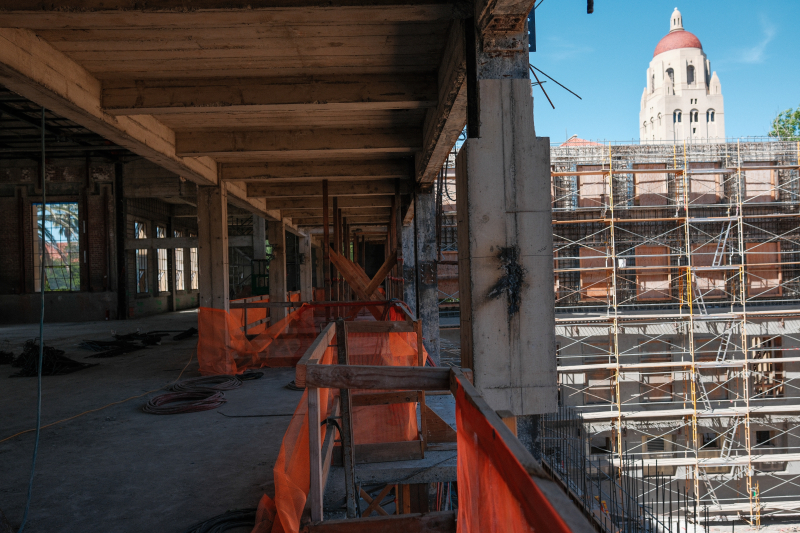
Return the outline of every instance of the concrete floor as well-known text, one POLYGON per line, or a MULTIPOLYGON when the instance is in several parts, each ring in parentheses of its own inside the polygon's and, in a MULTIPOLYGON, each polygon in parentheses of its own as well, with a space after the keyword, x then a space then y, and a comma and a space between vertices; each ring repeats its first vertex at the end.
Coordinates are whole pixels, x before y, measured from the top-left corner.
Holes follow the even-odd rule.
MULTIPOLYGON (((168 416, 145 414, 140 409, 155 392, 42 430, 30 516, 25 532, 180 532, 197 522, 230 509, 255 507, 263 492, 272 493, 272 470, 289 417, 229 418, 220 415, 291 414, 302 394, 283 388, 293 377, 294 369, 264 369, 265 376, 224 394, 228 402, 216 411, 168 416)), ((192 358, 182 377, 198 376, 195 352, 197 338, 181 341, 166 340, 159 346, 109 359, 85 359, 92 353, 75 347, 82 339, 109 340, 112 328, 119 333, 159 330, 182 330, 198 324, 196 311, 184 311, 135 320, 45 325, 45 344, 65 350, 67 356, 79 361, 100 362, 98 366, 67 375, 43 378, 43 425, 165 386, 175 379, 192 358)), ((20 523, 26 495, 34 436, 32 432, 0 443, 0 508, 16 528, 20 523)), ((0 440, 35 425, 36 378, 7 378, 18 369, 0 365, 0 440)), ((38 325, 0 327, 0 347, 6 342, 17 355, 24 341, 38 336, 38 325)))

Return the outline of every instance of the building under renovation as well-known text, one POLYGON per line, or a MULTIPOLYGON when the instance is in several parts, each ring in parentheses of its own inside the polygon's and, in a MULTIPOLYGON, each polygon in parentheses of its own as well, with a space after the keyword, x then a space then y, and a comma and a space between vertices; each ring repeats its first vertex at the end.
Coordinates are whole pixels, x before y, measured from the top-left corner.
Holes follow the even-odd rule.
POLYGON ((560 405, 573 406, 582 414, 592 457, 617 464, 626 457, 640 465, 648 476, 665 476, 679 495, 688 490, 718 520, 797 514, 800 507, 795 488, 798 472, 800 396, 795 382, 800 325, 799 291, 798 169, 800 152, 797 142, 772 142, 668 145, 565 145, 551 149, 557 347, 560 405))

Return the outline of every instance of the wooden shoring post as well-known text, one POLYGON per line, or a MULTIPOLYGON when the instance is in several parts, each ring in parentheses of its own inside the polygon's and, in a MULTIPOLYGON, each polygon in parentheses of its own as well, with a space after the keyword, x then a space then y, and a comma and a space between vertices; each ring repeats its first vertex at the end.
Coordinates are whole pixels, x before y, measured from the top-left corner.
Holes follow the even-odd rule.
MULTIPOLYGON (((322 448, 322 442, 320 419, 321 404, 320 389, 315 387, 307 387, 309 441, 310 463, 310 486, 309 497, 311 516, 311 520, 315 522, 323 519, 322 448)), ((333 427, 328 430, 333 432, 333 427)))
MULTIPOLYGON (((418 391, 421 427, 421 450, 424 459, 424 453, 427 447, 427 437, 426 406, 425 391, 418 391)), ((426 362, 424 351, 422 332, 422 321, 419 319, 413 322, 413 326, 416 334, 416 340, 418 355, 418 366, 424 367, 426 362)))
MULTIPOLYGON (((397 235, 397 211, 399 210, 398 199, 399 195, 395 194, 391 199, 389 236, 389 253, 397 256, 397 244, 399 241, 397 235)), ((389 278, 386 283, 387 287, 391 285, 392 287, 392 294, 397 296, 398 292, 394 281, 396 278, 395 268, 392 268, 389 274, 389 278)))
MULTIPOLYGON (((323 279, 325 296, 323 297, 327 301, 331 301, 331 268, 329 250, 330 252, 330 240, 329 229, 328 180, 323 180, 322 184, 323 226, 323 279)), ((330 320, 330 308, 326 307, 326 319, 330 320)))
MULTIPOLYGON (((333 218, 333 247, 334 251, 339 252, 339 219, 338 198, 334 197, 332 202, 333 218)), ((339 283, 338 281, 339 275, 338 270, 334 267, 332 268, 333 276, 333 288, 332 301, 340 301, 339 283)), ((339 313, 338 307, 335 312, 339 313)))
MULTIPOLYGON (((354 467, 355 462, 352 423, 352 406, 350 392, 348 388, 341 388, 340 393, 342 420, 342 446, 346 496, 346 518, 356 518, 355 472, 354 467)), ((336 328, 338 355, 338 365, 349 365, 347 334, 347 328, 346 323, 342 317, 337 317, 336 328)))

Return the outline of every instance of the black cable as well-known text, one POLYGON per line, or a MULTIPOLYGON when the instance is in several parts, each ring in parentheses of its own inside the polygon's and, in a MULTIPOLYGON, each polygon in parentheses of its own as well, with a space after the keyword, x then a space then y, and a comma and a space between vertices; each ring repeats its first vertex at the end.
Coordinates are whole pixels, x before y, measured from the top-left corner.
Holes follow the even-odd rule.
POLYGON ((28 490, 26 504, 21 524, 18 532, 23 533, 29 511, 32 495, 32 490, 41 429, 42 387, 42 371, 44 348, 43 330, 45 306, 45 241, 46 191, 45 124, 45 107, 41 108, 41 144, 42 214, 42 220, 41 269, 40 276, 41 308, 39 330, 39 351, 37 381, 37 411, 36 434, 28 490))

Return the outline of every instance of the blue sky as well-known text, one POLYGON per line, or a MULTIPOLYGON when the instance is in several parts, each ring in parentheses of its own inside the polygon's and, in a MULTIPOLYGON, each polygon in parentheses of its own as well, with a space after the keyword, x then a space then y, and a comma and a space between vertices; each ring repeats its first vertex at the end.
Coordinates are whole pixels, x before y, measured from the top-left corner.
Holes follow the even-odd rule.
POLYGON ((645 74, 657 43, 669 30, 669 18, 675 6, 682 12, 684 28, 697 36, 721 82, 725 106, 726 133, 727 137, 766 136, 776 112, 800 106, 800 50, 796 41, 800 22, 800 0, 764 0, 757 2, 738 0, 706 0, 678 3, 674 0, 595 0, 594 14, 586 15, 586 0, 544 0, 536 12, 537 52, 530 54, 531 63, 580 95, 581 101, 549 81, 544 86, 556 107, 552 109, 539 88, 534 88, 535 124, 537 136, 549 136, 553 142, 564 141, 565 134, 593 140, 638 140, 638 117, 641 94, 645 85, 645 74))

